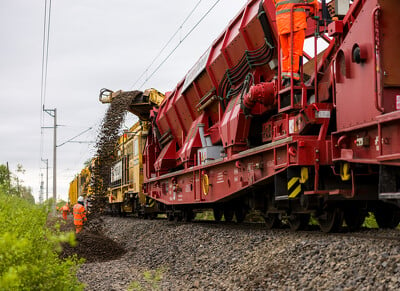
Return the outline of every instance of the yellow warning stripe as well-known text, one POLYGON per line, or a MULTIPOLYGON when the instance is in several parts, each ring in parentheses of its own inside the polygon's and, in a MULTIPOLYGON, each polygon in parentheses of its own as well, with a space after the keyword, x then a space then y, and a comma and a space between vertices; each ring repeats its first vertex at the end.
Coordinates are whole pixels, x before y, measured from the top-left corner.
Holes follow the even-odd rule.
POLYGON ((149 207, 153 207, 155 204, 155 200, 151 199, 151 201, 149 203, 149 207))
POLYGON ((290 179, 288 183, 288 197, 290 198, 294 198, 301 192, 302 188, 300 182, 300 178, 298 177, 294 177, 290 179))
POLYGON ((289 198, 295 198, 301 191, 301 184, 299 184, 289 196, 289 198))
POLYGON ((299 182, 302 184, 305 184, 309 178, 308 168, 306 167, 302 167, 301 170, 301 177, 299 182))
POLYGON ((290 190, 293 186, 293 185, 299 181, 299 177, 293 177, 288 183, 288 190, 290 190))

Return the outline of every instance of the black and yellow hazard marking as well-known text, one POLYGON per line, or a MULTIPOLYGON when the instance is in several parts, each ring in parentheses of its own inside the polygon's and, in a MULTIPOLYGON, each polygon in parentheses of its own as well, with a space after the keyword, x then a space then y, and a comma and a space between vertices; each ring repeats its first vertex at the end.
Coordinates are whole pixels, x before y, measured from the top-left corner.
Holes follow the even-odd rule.
POLYGON ((153 199, 149 198, 148 202, 147 203, 148 207, 152 208, 153 207, 155 206, 156 201, 153 199))
POLYGON ((308 168, 306 167, 302 167, 301 169, 300 178, 299 182, 302 184, 304 184, 308 181, 309 177, 308 168))
POLYGON ((288 183, 288 197, 293 199, 293 198, 297 197, 297 195, 301 193, 302 187, 301 188, 300 178, 298 177, 294 177, 290 179, 288 183))

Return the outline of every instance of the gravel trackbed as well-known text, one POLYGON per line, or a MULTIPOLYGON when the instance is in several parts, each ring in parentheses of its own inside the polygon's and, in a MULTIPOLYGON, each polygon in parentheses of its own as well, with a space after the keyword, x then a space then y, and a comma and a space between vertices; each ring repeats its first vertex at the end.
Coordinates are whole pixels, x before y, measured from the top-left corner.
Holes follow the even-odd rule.
MULTIPOLYGON (((318 231, 294 232, 284 229, 266 231, 262 224, 230 224, 206 222, 181 223, 169 222, 165 220, 143 220, 131 218, 101 217, 102 231, 91 232, 89 228, 77 238, 80 244, 74 251, 84 257, 90 252, 87 261, 78 272, 78 278, 87 285, 85 290, 187 290, 191 289, 212 290, 400 290, 400 232, 393 230, 365 230, 355 233, 324 234, 318 231), (112 251, 112 256, 103 251, 108 248, 112 251), (86 239, 90 239, 90 243, 85 243, 86 239)), ((67 249, 66 255, 75 252, 67 249)))

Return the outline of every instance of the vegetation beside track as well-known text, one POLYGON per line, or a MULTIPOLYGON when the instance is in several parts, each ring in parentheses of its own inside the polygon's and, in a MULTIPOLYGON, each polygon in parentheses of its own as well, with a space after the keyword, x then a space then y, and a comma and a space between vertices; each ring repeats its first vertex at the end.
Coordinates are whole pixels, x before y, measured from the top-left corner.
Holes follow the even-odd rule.
MULTIPOLYGON (((364 222, 362 226, 364 228, 379 228, 374 215, 371 211, 366 217, 364 222)), ((196 214, 195 219, 196 220, 207 220, 212 221, 214 220, 214 216, 212 211, 204 211, 196 214)), ((262 217, 256 214, 250 213, 246 218, 246 220, 253 222, 263 222, 262 217)), ((318 223, 317 219, 313 216, 311 216, 309 223, 311 225, 318 225, 318 223)), ((400 229, 400 225, 399 224, 398 229, 400 229)), ((224 218, 221 219, 224 220, 224 218)))
POLYGON ((83 285, 77 280, 76 273, 81 261, 74 257, 63 260, 59 258, 60 246, 60 242, 69 242, 73 244, 75 241, 75 237, 73 233, 62 233, 55 227, 48 222, 48 207, 41 205, 36 205, 24 199, 14 196, 6 194, 0 188, 0 222, 2 227, 0 229, 0 290, 83 290, 83 285))

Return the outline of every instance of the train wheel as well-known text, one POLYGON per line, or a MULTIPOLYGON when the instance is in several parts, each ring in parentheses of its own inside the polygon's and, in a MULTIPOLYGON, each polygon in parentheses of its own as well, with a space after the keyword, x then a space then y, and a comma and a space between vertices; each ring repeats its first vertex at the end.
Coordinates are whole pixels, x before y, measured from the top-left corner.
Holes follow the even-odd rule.
POLYGON ((183 216, 182 213, 175 213, 174 216, 174 221, 179 222, 183 220, 183 216))
POLYGON ((151 220, 155 218, 155 215, 152 213, 146 213, 148 214, 144 214, 144 219, 149 220, 151 220))
POLYGON ((146 215, 145 214, 145 210, 143 209, 138 209, 137 214, 138 218, 143 219, 144 219, 146 215))
POLYGON ((365 211, 362 210, 356 207, 352 207, 350 208, 346 208, 344 211, 344 219, 350 231, 356 231, 360 229, 365 219, 366 215, 365 211))
POLYGON ((169 212, 168 211, 167 216, 168 221, 173 221, 174 220, 174 216, 173 212, 169 212))
POLYGON ((214 220, 218 222, 221 221, 223 213, 223 212, 221 208, 217 208, 217 207, 213 209, 214 220))
POLYGON ((183 217, 182 217, 184 222, 189 222, 193 220, 194 218, 194 214, 192 209, 187 209, 183 211, 183 217))
POLYGON ((110 213, 113 218, 114 216, 114 212, 113 205, 111 204, 109 204, 110 213))
POLYGON ((263 216, 263 217, 265 221, 266 227, 267 229, 271 229, 280 227, 281 223, 281 222, 277 213, 268 213, 264 215, 263 216))
POLYGON ((380 206, 374 211, 374 212, 377 223, 380 228, 393 228, 397 227, 400 221, 400 211, 393 206, 384 204, 380 206))
POLYGON ((116 207, 117 214, 119 217, 123 217, 123 212, 121 204, 117 204, 116 207))
POLYGON ((236 220, 237 223, 242 223, 244 220, 246 216, 247 212, 245 208, 238 206, 237 206, 234 211, 235 212, 236 220))
POLYGON ((339 230, 343 223, 343 212, 341 209, 337 208, 329 208, 323 211, 325 212, 318 218, 319 224, 320 229, 324 232, 326 233, 331 232, 335 232, 339 230))
POLYGON ((309 223, 310 218, 310 214, 306 214, 300 213, 302 214, 297 213, 293 213, 289 216, 288 221, 288 223, 291 230, 294 231, 305 230, 307 227, 309 223))
POLYGON ((116 204, 112 204, 112 216, 114 217, 118 216, 118 211, 116 207, 116 204))
POLYGON ((229 208, 225 208, 224 211, 224 215, 225 221, 230 222, 232 221, 234 214, 234 210, 232 208, 228 207, 229 208))

